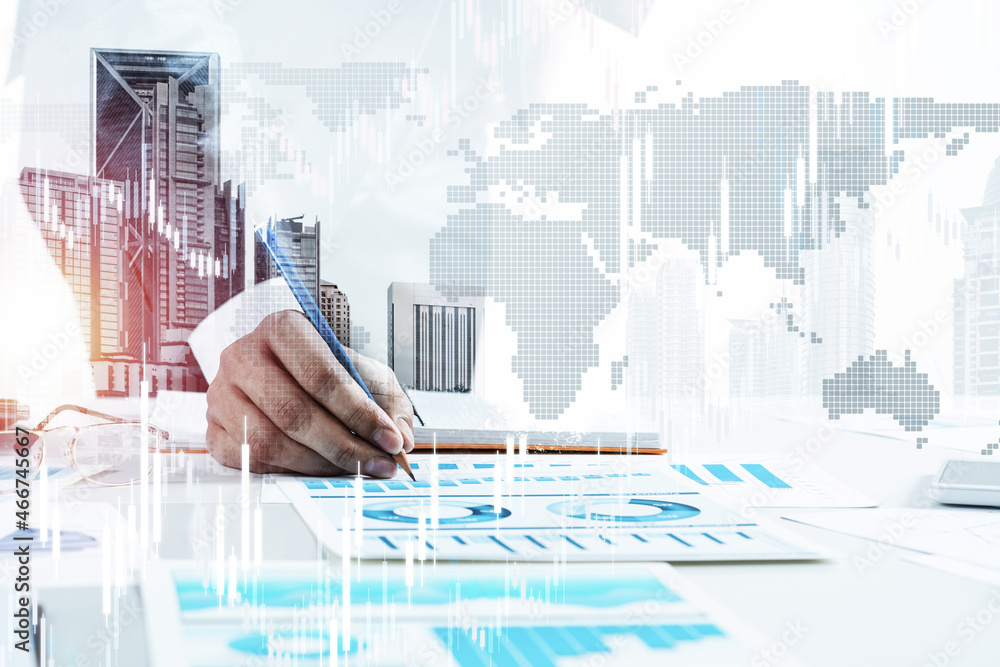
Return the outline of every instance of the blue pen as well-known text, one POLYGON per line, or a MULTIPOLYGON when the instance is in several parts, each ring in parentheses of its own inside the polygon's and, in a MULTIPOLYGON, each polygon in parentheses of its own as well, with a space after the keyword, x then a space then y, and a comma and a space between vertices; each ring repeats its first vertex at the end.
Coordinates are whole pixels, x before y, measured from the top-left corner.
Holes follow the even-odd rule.
MULTIPOLYGON (((335 334, 299 275, 294 266, 279 244, 270 225, 257 226, 256 235, 276 265, 308 319, 318 331, 336 358, 363 390, 370 400, 375 400, 337 338, 335 334)), ((403 450, 392 456, 415 482, 414 475, 403 450)))

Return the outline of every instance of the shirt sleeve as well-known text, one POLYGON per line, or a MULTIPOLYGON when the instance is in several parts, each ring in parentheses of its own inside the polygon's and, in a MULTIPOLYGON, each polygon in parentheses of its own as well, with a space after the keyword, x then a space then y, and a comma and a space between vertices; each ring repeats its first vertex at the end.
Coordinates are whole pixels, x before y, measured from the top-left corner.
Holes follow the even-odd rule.
POLYGON ((253 286, 237 295, 208 315, 191 333, 188 342, 207 381, 211 383, 217 375, 222 351, 238 339, 252 332, 268 314, 288 309, 301 310, 289 287, 280 276, 253 286))

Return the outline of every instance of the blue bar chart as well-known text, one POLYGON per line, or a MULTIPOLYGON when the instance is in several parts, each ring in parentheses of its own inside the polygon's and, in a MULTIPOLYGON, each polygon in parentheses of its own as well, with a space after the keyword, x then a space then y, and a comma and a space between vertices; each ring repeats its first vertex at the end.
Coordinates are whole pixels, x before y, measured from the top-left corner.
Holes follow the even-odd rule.
MULTIPOLYGON (((414 481, 347 478, 276 478, 280 487, 303 516, 321 516, 326 523, 317 535, 332 552, 341 553, 345 530, 361 557, 378 559, 551 561, 556 558, 572 561, 626 560, 707 561, 816 559, 822 555, 777 527, 747 518, 712 496, 710 478, 759 479, 743 468, 714 469, 647 463, 631 471, 625 458, 603 457, 596 466, 586 459, 580 463, 507 459, 497 462, 442 468, 440 462, 417 459, 418 470, 433 470, 414 481)), ((774 472, 750 468, 777 488, 783 482, 774 472)))
POLYGON ((870 507, 876 504, 873 500, 831 477, 818 467, 799 460, 791 461, 772 459, 760 461, 674 464, 670 466, 673 473, 695 484, 707 493, 735 502, 743 515, 748 510, 770 507, 870 507))

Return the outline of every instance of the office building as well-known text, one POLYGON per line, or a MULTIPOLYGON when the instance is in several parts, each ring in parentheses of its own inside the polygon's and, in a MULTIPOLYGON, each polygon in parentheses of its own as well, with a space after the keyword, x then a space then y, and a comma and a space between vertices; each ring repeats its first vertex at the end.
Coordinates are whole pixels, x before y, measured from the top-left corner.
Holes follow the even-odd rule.
POLYGON ((731 327, 729 342, 729 392, 731 402, 764 402, 774 399, 799 398, 802 394, 802 378, 800 371, 803 353, 804 338, 799 335, 797 318, 792 314, 792 305, 783 297, 780 301, 773 303, 760 319, 730 319, 731 327))
POLYGON ((457 296, 447 295, 434 285, 393 282, 388 289, 388 361, 401 385, 421 390, 483 393, 482 361, 485 299, 481 297, 457 296))
POLYGON ((965 220, 961 234, 964 251, 964 276, 955 281, 954 322, 954 394, 971 396, 1000 396, 1000 242, 1000 157, 988 177, 982 205, 960 210, 965 220))
POLYGON ((806 333, 805 358, 805 392, 810 395, 821 395, 824 380, 842 372, 860 357, 867 357, 874 353, 875 331, 875 219, 871 206, 873 199, 869 192, 863 197, 869 208, 859 208, 857 198, 839 197, 839 216, 845 227, 839 234, 832 232, 833 222, 821 218, 817 226, 818 248, 799 253, 805 279, 801 289, 802 317, 801 330, 806 333))
POLYGON ((658 269, 654 294, 630 294, 628 306, 628 365, 627 374, 628 404, 633 418, 647 424, 658 424, 662 415, 669 417, 692 417, 702 412, 704 392, 704 326, 700 295, 704 287, 704 273, 697 259, 670 258, 658 269))
POLYGON ((128 333, 124 325, 123 299, 119 286, 124 271, 123 258, 118 251, 122 217, 122 189, 120 183, 63 172, 24 168, 19 179, 20 195, 50 255, 72 290, 79 311, 81 331, 91 359, 124 353, 128 346, 128 333))
MULTIPOLYGON (((302 222, 302 215, 294 218, 280 219, 275 221, 269 220, 277 242, 288 258, 307 288, 314 301, 320 303, 320 225, 317 219, 311 226, 302 222)), ((259 240, 255 238, 255 284, 281 275, 278 269, 259 240)))
POLYGON ((341 344, 347 347, 351 346, 350 306, 346 295, 334 284, 327 281, 321 280, 319 306, 322 313, 333 330, 341 344))
POLYGON ((700 263, 693 259, 673 259, 666 262, 660 269, 657 276, 656 295, 661 310, 657 330, 661 360, 659 369, 661 394, 675 413, 682 412, 693 414, 700 413, 703 405, 704 387, 704 333, 703 314, 698 297, 704 288, 704 275, 700 263))
MULTIPOLYGON (((98 181, 111 181, 120 184, 122 195, 120 234, 117 247, 122 256, 121 299, 125 345, 119 363, 175 364, 193 376, 195 386, 205 386, 197 366, 186 347, 187 335, 205 316, 243 288, 244 202, 243 187, 222 182, 220 174, 220 113, 219 55, 204 53, 91 49, 92 120, 92 173, 98 181)), ((154 393, 162 378, 154 372, 150 381, 154 393)), ((191 387, 190 378, 181 377, 180 384, 191 387)))

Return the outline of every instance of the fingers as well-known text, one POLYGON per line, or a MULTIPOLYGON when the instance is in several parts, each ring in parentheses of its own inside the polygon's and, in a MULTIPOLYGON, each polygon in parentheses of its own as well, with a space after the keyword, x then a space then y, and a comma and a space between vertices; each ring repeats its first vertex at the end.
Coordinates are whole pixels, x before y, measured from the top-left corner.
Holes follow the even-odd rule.
MULTIPOLYGON (((244 419, 246 424, 246 442, 250 445, 251 472, 294 472, 302 474, 327 476, 357 473, 359 460, 362 471, 373 476, 390 477, 395 474, 396 463, 365 442, 361 451, 350 444, 341 447, 331 442, 337 439, 337 434, 327 437, 330 450, 329 456, 307 446, 278 427, 270 417, 251 398, 234 386, 225 392, 225 402, 213 401, 209 407, 209 440, 217 443, 209 446, 212 452, 223 464, 239 468, 244 419)), ((353 437, 341 426, 339 435, 353 437)), ((268 399, 264 398, 259 405, 268 405, 268 399)))
POLYGON ((279 431, 316 452, 343 470, 353 473, 359 470, 365 474, 380 477, 394 476, 397 466, 385 453, 354 434, 300 387, 287 371, 276 365, 251 369, 236 381, 247 397, 279 431))
POLYGON ((348 350, 348 354, 372 393, 376 402, 396 424, 402 434, 404 442, 404 450, 409 453, 414 447, 413 424, 414 415, 412 403, 403 391, 393 371, 387 366, 357 353, 352 350, 348 350))
POLYGON ((283 311, 269 316, 259 326, 269 349, 298 385, 346 427, 362 438, 377 445, 390 454, 398 453, 404 446, 404 439, 397 423, 378 405, 369 399, 363 390, 336 359, 325 342, 308 320, 297 311, 283 311))

